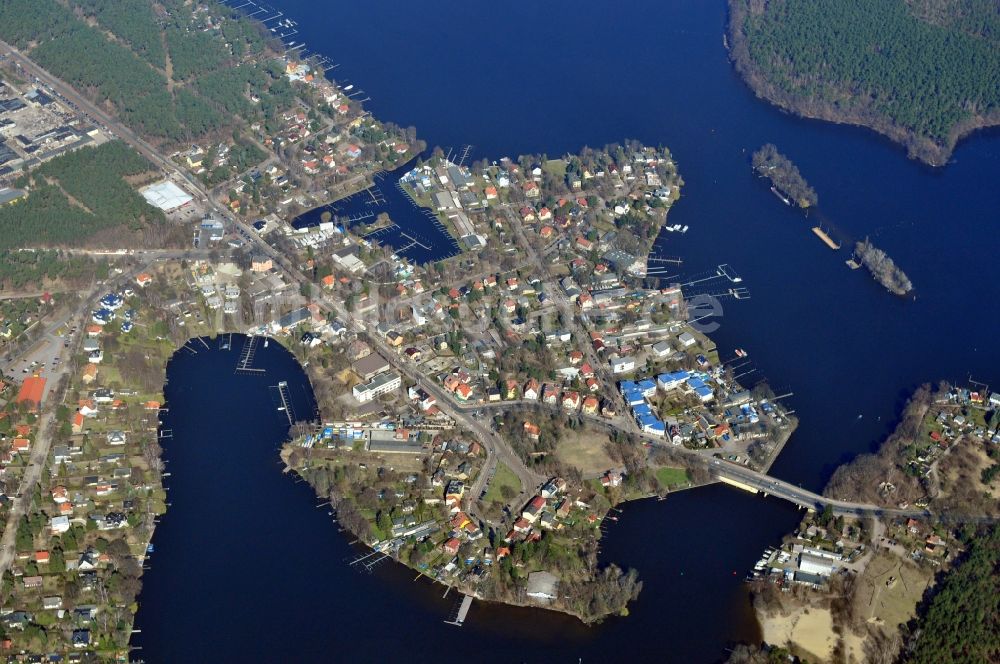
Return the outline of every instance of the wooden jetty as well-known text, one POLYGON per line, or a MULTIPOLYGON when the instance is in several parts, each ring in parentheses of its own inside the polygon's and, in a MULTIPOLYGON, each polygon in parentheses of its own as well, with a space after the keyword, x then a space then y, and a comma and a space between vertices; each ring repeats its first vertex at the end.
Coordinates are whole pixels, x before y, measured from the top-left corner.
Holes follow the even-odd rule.
POLYGON ((831 249, 836 251, 840 249, 841 245, 833 240, 821 227, 817 226, 811 229, 814 234, 818 237, 831 249))
POLYGON ((473 595, 464 595, 461 603, 459 606, 454 618, 446 621, 446 623, 460 627, 462 626, 467 616, 473 600, 473 595))

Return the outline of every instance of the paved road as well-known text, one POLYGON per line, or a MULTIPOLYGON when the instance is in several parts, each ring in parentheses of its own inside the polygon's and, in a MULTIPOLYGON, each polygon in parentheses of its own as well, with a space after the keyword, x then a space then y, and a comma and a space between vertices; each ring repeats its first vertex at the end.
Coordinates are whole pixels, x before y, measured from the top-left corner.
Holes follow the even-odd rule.
POLYGON ((320 298, 357 331, 363 331, 374 348, 387 359, 394 368, 436 399, 438 407, 461 427, 474 434, 486 451, 487 458, 482 470, 469 490, 470 510, 477 518, 487 521, 475 505, 481 493, 485 491, 496 470, 497 462, 502 462, 517 476, 521 484, 521 496, 525 501, 533 495, 547 477, 528 468, 505 440, 492 430, 492 426, 488 417, 483 417, 475 408, 462 406, 456 402, 453 396, 433 379, 425 377, 415 365, 391 349, 375 334, 369 332, 363 322, 355 319, 347 312, 325 298, 320 298))
MULTIPOLYGON (((48 73, 11 46, 0 40, 0 51, 5 51, 30 74, 76 106, 81 111, 128 143, 152 162, 181 179, 219 216, 232 222, 244 231, 243 235, 298 283, 312 283, 288 262, 283 255, 261 239, 250 226, 216 203, 200 182, 168 159, 118 120, 101 110, 69 86, 48 73)), ((536 488, 544 478, 533 471, 527 469, 507 443, 476 418, 465 416, 464 409, 456 408, 452 396, 431 380, 426 379, 413 367, 407 366, 400 356, 387 348, 372 333, 368 335, 393 366, 412 379, 417 380, 425 390, 435 396, 441 409, 479 437, 488 453, 487 465, 473 486, 472 500, 476 500, 491 476, 498 461, 502 461, 516 473, 522 482, 522 492, 536 488)), ((721 461, 712 469, 717 473, 805 507, 820 507, 829 503, 837 513, 854 515, 929 516, 928 511, 888 509, 872 505, 831 500, 762 473, 721 461)), ((604 379, 603 389, 608 390, 615 380, 607 366, 597 358, 584 328, 578 324, 574 309, 566 300, 558 284, 552 283, 542 259, 524 234, 521 221, 508 206, 505 212, 519 239, 542 276, 567 325, 572 326, 589 362, 604 379)), ((341 304, 320 296, 318 303, 326 309, 335 313, 358 330, 368 331, 346 311, 341 304)), ((628 432, 659 444, 663 441, 641 433, 633 421, 627 418, 623 420, 628 432)), ((5 568, 3 547, 0 543, 0 571, 5 568)))
MULTIPOLYGON (((55 408, 64 401, 69 380, 62 391, 56 390, 62 378, 67 375, 73 363, 67 360, 47 375, 46 396, 43 400, 42 412, 37 423, 36 437, 29 453, 28 465, 22 478, 19 492, 13 499, 5 528, 0 539, 0 579, 9 567, 14 557, 17 526, 30 507, 32 495, 47 461, 55 425, 55 408)), ((78 329, 75 335, 68 335, 64 338, 70 341, 70 348, 66 349, 68 354, 79 352, 83 334, 84 324, 97 299, 106 292, 120 288, 140 272, 142 268, 137 268, 103 284, 95 285, 65 319, 78 323, 78 329)), ((49 333, 58 327, 54 324, 49 333)), ((68 324, 64 321, 58 325, 68 324)))
MULTIPOLYGON (((0 41, 0 50, 5 51, 31 75, 70 102, 97 123, 104 126, 165 171, 185 181, 191 190, 200 194, 204 203, 221 218, 228 220, 239 228, 246 239, 267 255, 295 281, 301 283, 312 283, 287 261, 286 257, 261 239, 250 226, 217 203, 201 183, 168 159, 122 123, 96 106, 70 86, 50 74, 5 42, 0 41)), ((487 450, 487 473, 482 474, 474 487, 486 485, 481 480, 492 472, 498 459, 502 459, 522 480, 522 489, 528 491, 540 484, 539 475, 527 469, 504 441, 478 422, 454 411, 449 412, 448 399, 439 399, 443 411, 454 417, 456 421, 475 433, 487 450)), ((359 325, 340 303, 335 303, 322 296, 316 302, 326 309, 334 312, 349 324, 359 325)), ((395 367, 410 377, 413 370, 403 365, 400 357, 382 346, 381 350, 395 367)), ((375 335, 368 335, 371 339, 378 341, 375 335)), ((473 493, 473 501, 478 497, 478 493, 473 493)), ((424 381, 424 385, 430 385, 431 381, 424 381)))
POLYGON ((829 505, 835 515, 859 517, 869 516, 878 517, 897 517, 926 519, 935 517, 958 521, 995 522, 995 518, 979 515, 936 514, 927 509, 919 508, 904 509, 884 507, 867 503, 837 500, 817 494, 790 483, 736 464, 714 459, 712 469, 718 476, 730 479, 755 488, 762 492, 788 501, 805 508, 821 510, 829 505))
MULTIPOLYGON (((15 355, 10 355, 11 361, 4 360, 2 364, 4 372, 14 378, 23 378, 35 372, 43 374, 48 371, 53 371, 67 359, 64 352, 69 336, 67 326, 76 318, 78 306, 61 312, 51 320, 38 323, 44 326, 44 330, 35 341, 27 345, 15 355)), ((49 397, 56 381, 49 379, 46 384, 46 390, 43 396, 43 400, 49 397)))
MULTIPOLYGON (((586 327, 576 317, 576 308, 567 298, 561 286, 550 274, 543 258, 526 235, 520 216, 514 212, 510 205, 504 205, 503 209, 509 224, 514 230, 522 247, 546 288, 546 292, 555 303, 561 315, 563 322, 571 331, 576 340, 576 347, 582 349, 587 361, 595 372, 601 383, 601 392, 605 399, 618 404, 619 411, 626 404, 614 388, 617 379, 612 373, 607 362, 600 358, 595 351, 586 327)), ((627 418, 624 425, 633 433, 640 431, 639 425, 627 418)))

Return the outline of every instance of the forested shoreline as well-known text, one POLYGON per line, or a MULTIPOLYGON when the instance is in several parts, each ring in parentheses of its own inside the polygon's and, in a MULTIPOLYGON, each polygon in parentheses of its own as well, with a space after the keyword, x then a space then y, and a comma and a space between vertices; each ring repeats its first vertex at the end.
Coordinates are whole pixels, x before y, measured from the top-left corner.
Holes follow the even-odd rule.
POLYGON ((815 207, 818 203, 818 195, 801 174, 795 164, 787 157, 778 151, 775 145, 768 143, 752 155, 752 165, 754 170, 759 176, 767 178, 780 195, 787 196, 797 205, 801 208, 815 207))
POLYGON ((738 72, 758 96, 790 112, 807 117, 867 127, 906 147, 911 157, 933 166, 945 165, 959 139, 978 129, 1000 124, 1000 16, 991 0, 969 0, 963 3, 948 3, 943 0, 868 2, 844 0, 817 3, 806 0, 729 0, 729 24, 730 56, 738 72))

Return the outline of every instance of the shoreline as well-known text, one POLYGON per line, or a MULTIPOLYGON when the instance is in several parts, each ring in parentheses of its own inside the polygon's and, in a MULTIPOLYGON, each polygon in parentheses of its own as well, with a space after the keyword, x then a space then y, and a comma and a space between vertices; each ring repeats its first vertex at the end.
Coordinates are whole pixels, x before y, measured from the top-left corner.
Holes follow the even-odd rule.
MULTIPOLYGON (((424 571, 379 548, 376 544, 367 542, 345 524, 336 519, 336 512, 327 496, 316 495, 321 498, 326 497, 334 513, 334 521, 342 533, 349 533, 355 540, 348 545, 361 547, 365 553, 383 553, 394 563, 405 569, 416 573, 414 580, 423 579, 437 586, 446 588, 445 595, 454 590, 481 602, 504 606, 543 610, 564 614, 575 618, 588 627, 596 625, 611 617, 628 615, 627 605, 621 613, 610 613, 591 619, 567 606, 540 602, 533 602, 512 597, 486 597, 477 590, 431 576, 424 571)), ((720 479, 712 478, 705 482, 695 483, 689 481, 687 485, 672 489, 661 495, 653 493, 627 498, 609 507, 597 521, 602 523, 612 512, 619 511, 627 504, 651 499, 664 500, 672 493, 702 488, 720 483, 720 479)), ((281 474, 293 474, 295 478, 303 481, 316 491, 307 478, 288 462, 295 443, 290 438, 280 449, 278 455, 283 466, 281 474)), ((603 539, 603 533, 596 541, 603 539)))
POLYGON ((838 467, 824 489, 822 495, 869 502, 889 509, 911 505, 930 507, 927 517, 879 516, 867 523, 854 517, 833 517, 832 513, 808 513, 769 555, 765 552, 766 565, 747 586, 764 644, 787 648, 796 656, 829 660, 839 653, 857 661, 866 661, 866 643, 877 642, 898 650, 913 645, 920 632, 913 627, 926 616, 927 593, 964 560, 964 552, 977 535, 963 533, 961 514, 976 521, 996 521, 995 501, 981 495, 982 490, 995 498, 997 490, 979 471, 991 462, 986 448, 992 435, 986 429, 984 401, 966 389, 941 382, 935 390, 927 383, 916 389, 903 408, 895 428, 881 442, 875 454, 862 455, 838 467), (939 517, 949 513, 959 521, 950 525, 939 517), (920 459, 918 467, 910 468, 907 459, 920 459), (883 479, 877 488, 871 485, 871 477, 883 479), (817 553, 828 561, 818 563, 817 553))
POLYGON ((863 128, 871 131, 895 145, 905 149, 908 158, 935 169, 942 168, 948 164, 959 143, 976 132, 1000 127, 1000 112, 990 116, 977 116, 967 119, 952 126, 944 143, 940 143, 881 117, 868 117, 863 112, 842 110, 830 105, 811 106, 801 99, 779 95, 776 88, 754 65, 749 55, 745 37, 738 24, 746 14, 746 8, 741 6, 744 0, 727 0, 727 17, 724 35, 728 42, 727 56, 743 82, 757 98, 795 117, 863 128))

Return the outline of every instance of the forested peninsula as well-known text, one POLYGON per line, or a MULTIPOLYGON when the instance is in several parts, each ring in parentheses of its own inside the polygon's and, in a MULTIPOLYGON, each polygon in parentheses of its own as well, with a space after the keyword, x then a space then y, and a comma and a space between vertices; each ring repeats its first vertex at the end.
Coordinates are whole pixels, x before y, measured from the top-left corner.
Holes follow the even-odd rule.
POLYGON ((758 96, 790 112, 807 117, 867 127, 905 146, 911 157, 933 166, 945 165, 959 139, 978 129, 1000 124, 1000 14, 994 0, 886 0, 880 3, 863 0, 829 0, 821 3, 808 0, 730 0, 729 32, 730 56, 740 74, 758 96))

